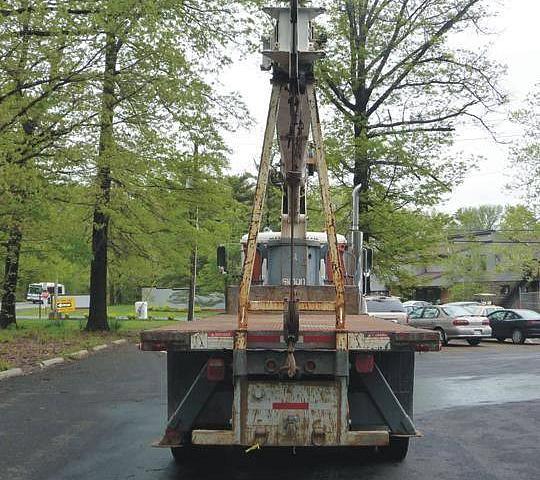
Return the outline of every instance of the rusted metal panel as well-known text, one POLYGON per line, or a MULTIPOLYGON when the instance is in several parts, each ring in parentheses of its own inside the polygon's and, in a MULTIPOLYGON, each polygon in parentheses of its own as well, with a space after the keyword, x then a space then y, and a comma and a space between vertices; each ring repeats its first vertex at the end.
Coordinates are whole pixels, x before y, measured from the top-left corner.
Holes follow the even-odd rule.
POLYGON ((389 444, 389 434, 387 431, 379 430, 374 430, 370 431, 348 431, 344 439, 343 445, 352 446, 385 446, 389 444))
POLYGON ((233 349, 233 339, 234 335, 232 331, 222 332, 217 332, 212 331, 208 332, 196 332, 191 334, 190 343, 191 350, 210 350, 233 349))
POLYGON ((238 299, 238 329, 243 330, 247 329, 248 323, 248 313, 249 295, 257 244, 256 240, 259 231, 271 160, 271 148, 275 131, 281 86, 276 84, 272 88, 266 128, 265 132, 254 201, 251 215, 251 219, 248 232, 248 237, 243 266, 241 283, 240 283, 238 299))
MULTIPOLYGON (((335 302, 335 289, 334 285, 299 285, 294 288, 299 301, 330 302, 335 302)), ((283 299, 287 297, 289 293, 289 287, 280 285, 251 285, 250 290, 250 301, 279 301, 282 306, 283 299)), ((359 313, 358 307, 359 303, 358 296, 358 288, 355 286, 345 286, 345 307, 347 315, 355 315, 359 313)), ((226 305, 227 313, 232 314, 236 314, 238 310, 238 285, 230 285, 227 290, 227 301, 226 305)))
POLYGON ((244 405, 245 409, 242 415, 242 443, 246 445, 258 444, 268 446, 309 446, 338 445, 339 441, 340 389, 340 382, 326 381, 324 382, 248 382, 246 390, 244 405))
POLYGON ((193 444, 198 445, 211 445, 222 446, 233 445, 237 442, 235 442, 234 432, 231 430, 193 430, 191 440, 193 444))
POLYGON ((327 167, 324 154, 323 142, 315 89, 313 84, 309 84, 306 88, 310 111, 312 132, 314 143, 316 160, 320 186, 321 196, 325 218, 326 230, 333 274, 333 281, 335 286, 336 320, 336 329, 341 330, 345 329, 345 304, 344 281, 341 263, 339 260, 339 255, 336 231, 335 218, 330 198, 330 188, 327 167))
MULTIPOLYGON (((300 311, 318 311, 322 312, 335 311, 335 302, 331 301, 298 301, 298 307, 300 311)), ((249 301, 249 311, 279 311, 283 310, 283 301, 269 300, 264 301, 249 301)))
MULTIPOLYGON (((222 332, 225 336, 236 330, 237 316, 224 314, 188 322, 179 322, 175 325, 160 328, 141 332, 141 348, 145 350, 167 349, 190 350, 192 335, 214 332, 222 332)), ((362 333, 366 336, 386 335, 390 338, 391 348, 401 348, 416 349, 417 347, 423 351, 438 351, 440 347, 438 332, 419 329, 364 315, 349 315, 345 334, 353 347, 357 344, 355 339, 350 337, 350 333, 362 333)), ((329 314, 312 314, 305 313, 300 318, 300 336, 313 335, 318 336, 336 333, 334 316, 329 314)), ((271 335, 281 335, 283 329, 282 316, 278 313, 251 313, 248 335, 266 334, 271 335)), ((238 348, 248 348, 248 336, 241 332, 236 332, 234 337, 236 342, 241 342, 238 348)), ((298 348, 302 348, 302 342, 298 342, 298 348)), ((328 344, 327 338, 321 343, 328 344)), ((310 341, 305 343, 319 343, 310 341)))
POLYGON ((384 332, 355 332, 351 333, 348 333, 348 342, 349 350, 370 351, 382 351, 391 349, 391 340, 389 334, 384 332))

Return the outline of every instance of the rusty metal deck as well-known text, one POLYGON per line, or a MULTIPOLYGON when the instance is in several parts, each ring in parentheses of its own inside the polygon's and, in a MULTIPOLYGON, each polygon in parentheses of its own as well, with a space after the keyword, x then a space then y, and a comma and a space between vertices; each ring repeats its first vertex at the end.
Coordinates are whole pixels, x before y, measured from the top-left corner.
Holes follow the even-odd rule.
MULTIPOLYGON (((237 330, 237 315, 221 314, 215 316, 196 320, 191 322, 179 322, 175 325, 162 327, 156 329, 143 332, 146 336, 154 332, 188 333, 210 331, 218 331, 223 332, 237 330)), ((386 320, 366 315, 348 315, 346 321, 346 330, 350 332, 369 332, 378 331, 390 333, 397 333, 418 332, 419 330, 410 326, 397 324, 386 320)), ((249 318, 248 331, 270 331, 281 332, 283 328, 283 318, 281 313, 251 313, 249 318)), ((325 314, 300 315, 300 331, 335 331, 335 315, 329 313, 325 314)))
MULTIPOLYGON (((211 337, 210 343, 217 348, 229 349, 229 342, 237 328, 237 315, 221 314, 213 317, 205 318, 189 322, 179 322, 175 325, 158 328, 141 332, 141 345, 144 350, 153 350, 157 347, 168 348, 172 346, 182 349, 203 349, 204 343, 198 344, 201 339, 207 342, 211 337)), ((438 350, 439 336, 437 332, 419 329, 366 315, 347 315, 345 332, 349 334, 349 343, 360 335, 371 339, 378 338, 388 339, 393 345, 400 344, 417 344, 430 345, 424 350, 438 350)), ((278 313, 252 313, 249 318, 248 331, 248 348, 250 343, 258 348, 263 348, 273 341, 277 343, 283 330, 283 324, 282 315, 278 313)), ((300 314, 300 333, 304 338, 316 340, 313 345, 323 349, 324 338, 335 340, 335 318, 333 314, 300 314)))

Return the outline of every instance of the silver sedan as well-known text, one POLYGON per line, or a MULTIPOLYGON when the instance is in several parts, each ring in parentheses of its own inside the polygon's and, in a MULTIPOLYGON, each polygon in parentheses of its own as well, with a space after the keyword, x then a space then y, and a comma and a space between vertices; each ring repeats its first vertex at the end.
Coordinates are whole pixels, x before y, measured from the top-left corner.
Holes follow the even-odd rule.
POLYGON ((471 345, 477 345, 481 342, 482 338, 489 338, 492 332, 489 321, 486 317, 472 315, 471 312, 463 307, 454 305, 443 305, 439 306, 430 306, 417 309, 409 314, 411 325, 416 327, 435 330, 439 332, 442 344, 447 345, 450 339, 464 339, 471 345))

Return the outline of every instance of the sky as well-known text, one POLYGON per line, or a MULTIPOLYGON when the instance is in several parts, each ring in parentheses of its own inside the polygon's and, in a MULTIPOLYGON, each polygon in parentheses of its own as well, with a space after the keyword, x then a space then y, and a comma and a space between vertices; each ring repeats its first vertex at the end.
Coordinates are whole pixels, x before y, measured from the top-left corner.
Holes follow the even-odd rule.
MULTIPOLYGON (((519 128, 507 120, 508 112, 519 108, 526 96, 540 80, 540 43, 538 39, 538 20, 540 16, 540 0, 505 0, 498 8, 500 14, 490 23, 491 31, 496 33, 488 38, 491 43, 490 56, 494 60, 507 66, 507 75, 500 83, 508 94, 509 103, 499 111, 488 117, 501 142, 509 142, 517 139, 520 132, 519 128)), ((519 192, 511 191, 507 186, 512 180, 512 170, 508 160, 508 145, 495 142, 485 129, 468 126, 456 131, 455 155, 480 155, 484 158, 459 186, 437 206, 438 210, 453 214, 460 207, 478 206, 484 204, 499 204, 504 205, 520 203, 519 192)), ((242 131, 227 135, 226 139, 232 150, 230 164, 232 173, 239 173, 247 170, 256 173, 255 162, 259 159, 270 92, 270 73, 260 71, 261 55, 255 54, 233 63, 224 73, 221 79, 226 88, 238 92, 242 101, 246 104, 254 121, 253 126, 247 131, 242 131)), ((472 35, 465 40, 472 45, 485 43, 472 35)))

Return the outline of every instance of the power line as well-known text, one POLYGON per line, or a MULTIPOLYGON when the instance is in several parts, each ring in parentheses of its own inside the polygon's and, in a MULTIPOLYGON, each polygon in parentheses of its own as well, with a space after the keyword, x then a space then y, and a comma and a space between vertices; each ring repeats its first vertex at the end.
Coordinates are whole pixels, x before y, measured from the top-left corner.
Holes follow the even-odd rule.
POLYGON ((452 243, 466 243, 489 244, 527 244, 525 245, 532 244, 540 244, 540 241, 534 240, 529 241, 524 239, 523 241, 517 240, 513 241, 511 240, 505 241, 507 240, 484 240, 486 241, 478 240, 453 240, 452 243))

